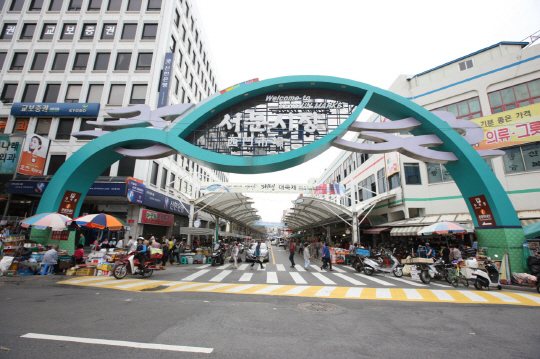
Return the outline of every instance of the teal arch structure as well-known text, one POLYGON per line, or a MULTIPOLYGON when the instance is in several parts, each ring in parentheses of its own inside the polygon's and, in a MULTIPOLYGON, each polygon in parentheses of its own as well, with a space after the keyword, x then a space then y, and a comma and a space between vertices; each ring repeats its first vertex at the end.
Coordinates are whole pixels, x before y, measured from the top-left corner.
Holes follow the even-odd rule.
POLYGON ((482 158, 467 141, 446 123, 419 105, 396 94, 367 84, 348 79, 324 76, 287 76, 252 83, 208 99, 199 104, 179 121, 175 121, 169 128, 162 130, 151 128, 134 128, 119 130, 94 139, 70 156, 57 172, 49 184, 38 207, 38 213, 56 211, 66 190, 82 193, 75 213, 79 213, 80 207, 89 188, 101 173, 112 164, 123 157, 113 150, 120 147, 137 148, 159 144, 168 146, 197 162, 219 171, 247 174, 278 171, 298 165, 317 156, 331 147, 333 141, 344 135, 364 108, 392 120, 413 117, 422 124, 413 134, 435 134, 445 143, 436 149, 454 153, 459 160, 445 165, 455 181, 465 199, 473 218, 480 246, 489 248, 489 255, 509 253, 514 272, 522 269, 521 243, 525 238, 522 227, 512 204, 501 184, 482 158), (220 111, 247 99, 270 92, 299 89, 324 89, 341 91, 361 96, 362 100, 350 117, 326 136, 302 148, 279 154, 256 157, 241 157, 214 153, 191 144, 185 140, 189 134, 220 111), (497 226, 479 228, 468 198, 484 194, 493 213, 497 226))

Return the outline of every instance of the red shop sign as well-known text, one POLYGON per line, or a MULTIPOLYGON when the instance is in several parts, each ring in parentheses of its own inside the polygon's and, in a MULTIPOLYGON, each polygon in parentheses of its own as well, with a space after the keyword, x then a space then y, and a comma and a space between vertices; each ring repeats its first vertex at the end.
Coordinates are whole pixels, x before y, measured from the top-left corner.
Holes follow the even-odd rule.
POLYGON ((144 224, 148 224, 166 226, 173 226, 174 220, 174 215, 167 214, 146 209, 141 209, 140 214, 139 223, 144 224))
POLYGON ((52 234, 51 240, 63 241, 67 241, 69 238, 70 231, 53 231, 52 234))

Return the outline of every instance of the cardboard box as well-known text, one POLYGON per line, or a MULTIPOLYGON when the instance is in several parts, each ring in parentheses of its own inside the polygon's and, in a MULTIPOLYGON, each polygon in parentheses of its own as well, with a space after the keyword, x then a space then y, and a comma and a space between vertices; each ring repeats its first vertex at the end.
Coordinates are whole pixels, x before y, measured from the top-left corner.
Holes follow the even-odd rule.
POLYGON ((99 264, 95 267, 99 270, 106 271, 112 271, 114 268, 114 264, 106 263, 102 263, 104 264, 99 264))

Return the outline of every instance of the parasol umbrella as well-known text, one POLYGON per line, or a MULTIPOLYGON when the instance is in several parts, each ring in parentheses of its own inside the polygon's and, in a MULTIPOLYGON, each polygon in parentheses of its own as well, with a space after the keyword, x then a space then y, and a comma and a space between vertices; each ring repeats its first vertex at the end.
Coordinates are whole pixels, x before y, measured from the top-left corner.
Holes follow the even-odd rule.
POLYGON ((457 223, 451 222, 441 221, 443 222, 435 223, 426 227, 425 227, 416 233, 419 235, 442 234, 466 233, 473 230, 473 229, 462 225, 457 223))
POLYGON ((111 230, 120 230, 125 224, 120 220, 110 215, 104 214, 91 214, 87 215, 73 219, 73 222, 80 226, 90 228, 103 229, 107 228, 111 230))
POLYGON ((61 214, 54 212, 50 213, 44 213, 33 216, 25 219, 21 222, 21 226, 25 228, 32 226, 35 228, 40 229, 52 228, 53 231, 63 231, 66 227, 66 222, 71 221, 71 218, 61 214))

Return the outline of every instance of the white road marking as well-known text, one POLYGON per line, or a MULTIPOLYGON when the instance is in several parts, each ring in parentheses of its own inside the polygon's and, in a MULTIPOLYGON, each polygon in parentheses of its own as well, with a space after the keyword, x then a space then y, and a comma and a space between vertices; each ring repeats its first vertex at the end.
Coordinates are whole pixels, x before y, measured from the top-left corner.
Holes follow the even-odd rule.
MULTIPOLYGON (((119 280, 113 279, 112 280, 102 281, 103 282, 92 283, 92 286, 99 286, 116 283, 120 283, 119 280)), ((123 283, 127 282, 140 281, 140 279, 127 279, 122 281, 123 283)))
POLYGON ((169 291, 181 291, 181 290, 193 288, 199 286, 205 285, 208 283, 193 283, 195 284, 190 284, 174 288, 169 291))
POLYGON ((201 269, 206 268, 211 266, 211 264, 203 264, 203 265, 196 267, 199 269, 201 269))
POLYGON ((487 302, 487 299, 486 299, 475 293, 470 291, 457 291, 460 293, 464 295, 470 299, 471 301, 478 302, 487 302))
POLYGON ((347 266, 342 267, 344 268, 348 269, 346 270, 357 271, 351 266, 347 265, 347 266))
POLYGON ((346 271, 340 268, 336 265, 334 265, 333 268, 333 270, 339 273, 345 273, 346 271))
POLYGON ((260 290, 259 290, 254 293, 259 294, 267 294, 279 288, 283 287, 283 285, 272 285, 274 286, 269 286, 260 290))
POLYGON ((305 272, 306 270, 300 265, 296 265, 294 268, 299 272, 305 272))
POLYGON ((103 280, 103 278, 101 277, 94 277, 90 278, 85 278, 76 280, 72 280, 68 282, 71 284, 74 284, 79 283, 92 281, 103 280))
POLYGON ((455 301, 455 299, 447 292, 443 290, 431 290, 431 291, 439 300, 448 301, 455 301))
POLYGON ((261 268, 259 263, 254 264, 257 266, 257 271, 266 271, 267 267, 267 266, 263 264, 263 266, 265 267, 261 268))
POLYGON ((379 284, 381 284, 387 286, 395 286, 394 284, 381 280, 377 278, 360 273, 355 274, 357 275, 368 280, 370 280, 379 284))
POLYGON ((174 282, 170 282, 163 284, 160 285, 164 286, 168 286, 168 287, 179 284, 180 284, 184 283, 180 281, 172 281, 174 282))
POLYGON ((283 264, 277 264, 276 267, 277 267, 277 271, 285 271, 285 268, 283 264))
POLYGON ((311 287, 309 286, 300 286, 293 288, 283 294, 299 294, 309 288, 311 287))
POLYGON ((391 294, 390 289, 384 288, 376 288, 376 298, 385 299, 390 299, 392 298, 391 294))
POLYGON ((125 289, 143 285, 145 285, 157 283, 161 283, 164 281, 142 281, 140 282, 132 283, 114 286, 114 288, 118 288, 125 289))
POLYGON ((540 297, 538 296, 534 296, 529 294, 519 293, 514 293, 516 294, 531 300, 539 304, 540 304, 540 297))
POLYGON ((239 268, 237 269, 240 270, 246 270, 248 268, 249 264, 245 263, 247 264, 241 264, 239 268))
POLYGON ((395 280, 403 282, 413 286, 416 286, 425 287, 425 285, 414 281, 401 278, 396 277, 392 277, 393 280, 395 280))
POLYGON ((267 283, 278 283, 278 279, 277 274, 276 272, 267 272, 267 283))
POLYGON ((307 283, 302 277, 299 273, 295 272, 289 272, 289 273, 297 285, 298 284, 307 284, 307 283))
POLYGON ((227 290, 227 292, 239 292, 250 288, 256 286, 256 284, 250 284, 248 285, 244 285, 233 288, 227 290))
POLYGON ((408 299, 422 300, 423 298, 421 294, 415 289, 403 289, 408 299))
POLYGON ((224 264, 223 266, 219 266, 218 268, 215 269, 223 270, 228 268, 232 266, 232 264, 224 264))
POLYGON ((496 292, 485 292, 507 303, 520 303, 520 302, 513 298, 505 294, 496 292))
POLYGON ((337 284, 320 273, 313 273, 314 276, 320 280, 325 284, 330 285, 335 285, 337 284))
POLYGON ((310 265, 310 267, 312 267, 314 269, 318 272, 323 272, 325 271, 321 270, 319 266, 315 265, 310 265))
POLYGON ((336 276, 345 280, 355 285, 366 285, 365 283, 358 281, 355 279, 348 277, 348 276, 341 273, 335 273, 335 277, 336 276))
POLYGON ((211 269, 203 269, 188 276, 182 279, 182 281, 192 281, 201 276, 211 271, 209 270, 211 269))
POLYGON ((200 289, 197 290, 199 291, 205 291, 217 289, 225 286, 229 286, 231 284, 219 284, 215 285, 212 286, 208 287, 207 287, 200 289))
POLYGON ((188 346, 171 345, 147 343, 142 343, 114 340, 109 340, 88 338, 74 337, 51 335, 30 333, 20 336, 23 338, 39 339, 80 343, 91 344, 105 345, 146 349, 152 349, 173 351, 182 352, 205 353, 212 353, 213 348, 192 347, 188 346))
POLYGON ((429 283, 432 285, 443 287, 447 287, 447 288, 451 286, 448 284, 444 285, 446 284, 434 283, 429 283))
POLYGON ((251 279, 253 275, 253 273, 245 273, 240 277, 239 281, 242 282, 249 282, 251 279))
POLYGON ((346 298, 359 298, 361 295, 363 288, 350 288, 345 295, 346 298))
POLYGON ((211 279, 208 281, 213 282, 220 282, 226 277, 233 272, 231 271, 233 270, 223 270, 222 272, 211 279))
POLYGON ((338 287, 323 287, 323 288, 318 291, 318 292, 313 295, 315 296, 328 296, 338 287))

